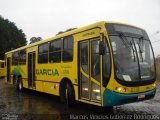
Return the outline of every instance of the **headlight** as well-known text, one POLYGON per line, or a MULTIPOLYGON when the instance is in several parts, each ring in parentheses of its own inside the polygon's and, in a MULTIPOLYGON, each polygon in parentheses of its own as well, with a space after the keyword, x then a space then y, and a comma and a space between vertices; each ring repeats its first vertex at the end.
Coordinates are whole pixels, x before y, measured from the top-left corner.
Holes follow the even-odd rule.
POLYGON ((122 87, 118 87, 115 89, 119 92, 123 93, 127 90, 126 89, 122 87))
POLYGON ((154 84, 151 85, 155 88, 157 86, 155 82, 154 84))

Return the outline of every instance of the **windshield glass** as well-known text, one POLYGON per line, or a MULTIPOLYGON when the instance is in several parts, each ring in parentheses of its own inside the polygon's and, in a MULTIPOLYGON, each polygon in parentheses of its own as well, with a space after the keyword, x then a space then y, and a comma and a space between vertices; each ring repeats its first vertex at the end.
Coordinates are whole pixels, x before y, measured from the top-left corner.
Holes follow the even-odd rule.
POLYGON ((141 80, 146 80, 153 79, 155 76, 154 60, 154 57, 150 42, 146 40, 141 39, 137 39, 136 38, 132 39, 134 40, 137 51, 139 61, 140 67, 140 76, 141 80))
POLYGON ((146 80, 150 80, 154 78, 155 77, 154 58, 152 49, 149 41, 142 38, 128 37, 127 37, 123 35, 111 35, 109 36, 111 41, 113 51, 115 66, 115 73, 117 78, 121 80, 128 81, 133 81, 146 80))
POLYGON ((139 28, 132 26, 122 24, 106 23, 106 27, 112 47, 114 60, 115 70, 115 77, 119 80, 131 82, 129 81, 153 81, 155 78, 155 67, 153 50, 150 43, 147 33, 143 30, 139 28))

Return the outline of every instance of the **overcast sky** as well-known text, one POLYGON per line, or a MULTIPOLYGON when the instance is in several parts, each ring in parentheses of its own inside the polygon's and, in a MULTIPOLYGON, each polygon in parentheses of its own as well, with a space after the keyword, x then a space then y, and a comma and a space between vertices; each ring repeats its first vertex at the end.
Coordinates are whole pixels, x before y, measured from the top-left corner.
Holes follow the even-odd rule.
POLYGON ((160 54, 160 42, 153 42, 154 41, 160 40, 160 32, 158 35, 156 31, 160 31, 160 0, 0 0, 0 15, 8 19, 13 22, 17 25, 19 29, 22 29, 25 34, 28 41, 32 37, 42 37, 43 39, 51 37, 58 33, 59 31, 63 31, 69 28, 76 27, 80 27, 100 21, 106 20, 113 21, 126 22, 144 28, 148 33, 153 44, 153 47, 156 55, 160 54))

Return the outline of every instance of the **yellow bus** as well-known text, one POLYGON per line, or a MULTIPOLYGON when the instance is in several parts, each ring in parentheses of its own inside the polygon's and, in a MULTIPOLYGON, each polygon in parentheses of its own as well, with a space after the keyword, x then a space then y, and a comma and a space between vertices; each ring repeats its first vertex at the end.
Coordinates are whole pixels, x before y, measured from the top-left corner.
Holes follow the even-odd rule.
POLYGON ((148 35, 144 29, 124 23, 103 21, 80 28, 75 29, 70 31, 66 31, 48 39, 37 42, 5 53, 6 69, 6 82, 15 85, 17 89, 21 90, 25 88, 59 96, 62 102, 68 102, 68 104, 72 104, 75 100, 82 102, 99 106, 103 108, 112 108, 114 106, 150 99, 154 97, 156 90, 157 81, 156 80, 155 59, 152 47, 148 35))
POLYGON ((5 64, 4 60, 0 60, 0 78, 4 77, 5 76, 4 73, 5 73, 4 66, 4 62, 5 64))

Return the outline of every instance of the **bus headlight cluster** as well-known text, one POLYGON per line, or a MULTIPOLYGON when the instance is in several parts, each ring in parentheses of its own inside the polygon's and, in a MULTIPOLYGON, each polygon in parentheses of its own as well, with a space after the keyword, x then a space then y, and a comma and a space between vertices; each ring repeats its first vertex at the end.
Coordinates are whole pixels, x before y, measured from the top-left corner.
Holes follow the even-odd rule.
POLYGON ((155 88, 156 87, 156 83, 152 84, 153 87, 155 88))
POLYGON ((117 87, 116 89, 117 91, 122 93, 126 91, 126 89, 122 87, 117 87))

